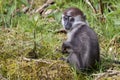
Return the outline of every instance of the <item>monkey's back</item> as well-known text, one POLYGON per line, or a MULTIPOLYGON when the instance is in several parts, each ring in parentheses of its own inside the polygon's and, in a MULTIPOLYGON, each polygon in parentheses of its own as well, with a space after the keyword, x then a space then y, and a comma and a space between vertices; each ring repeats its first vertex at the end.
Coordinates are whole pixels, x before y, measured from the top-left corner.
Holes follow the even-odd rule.
POLYGON ((77 29, 76 30, 72 35, 73 37, 71 39, 71 45, 73 46, 73 50, 74 52, 78 57, 80 61, 79 65, 80 64, 79 68, 84 68, 82 69, 87 68, 91 68, 95 66, 97 61, 98 63, 100 58, 99 53, 99 45, 96 33, 87 25, 85 24, 86 25, 84 25, 79 26, 81 25, 75 26, 79 28, 77 29))

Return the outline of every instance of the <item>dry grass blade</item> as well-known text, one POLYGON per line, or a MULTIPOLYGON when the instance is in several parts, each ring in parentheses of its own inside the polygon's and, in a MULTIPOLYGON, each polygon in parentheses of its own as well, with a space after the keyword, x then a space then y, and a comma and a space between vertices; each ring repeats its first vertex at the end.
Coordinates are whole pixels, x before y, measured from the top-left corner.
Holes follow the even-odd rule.
POLYGON ((100 4, 99 2, 100 10, 100 12, 103 16, 103 5, 102 0, 99 0, 100 4))
POLYGON ((0 80, 9 80, 5 78, 4 78, 0 73, 0 80))
POLYGON ((48 0, 45 4, 39 7, 35 12, 38 13, 38 11, 41 15, 43 11, 50 5, 54 3, 54 0, 48 0))
POLYGON ((95 80, 101 80, 102 78, 106 78, 116 76, 120 77, 119 74, 120 76, 120 71, 114 70, 107 70, 107 71, 103 73, 93 74, 93 76, 96 76, 95 80))
POLYGON ((85 0, 86 3, 92 8, 93 12, 97 14, 97 12, 96 8, 95 8, 90 0, 85 0))

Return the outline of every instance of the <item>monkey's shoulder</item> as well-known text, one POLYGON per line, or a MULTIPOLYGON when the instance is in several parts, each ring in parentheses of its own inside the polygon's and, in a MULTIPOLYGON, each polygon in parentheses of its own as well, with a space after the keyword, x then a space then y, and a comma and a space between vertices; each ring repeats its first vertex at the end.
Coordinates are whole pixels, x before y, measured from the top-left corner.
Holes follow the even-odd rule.
POLYGON ((77 25, 77 29, 73 32, 72 36, 74 37, 72 38, 81 38, 79 39, 84 38, 97 39, 97 35, 93 29, 88 26, 90 25, 85 24, 84 25, 78 26, 77 25))
POLYGON ((93 32, 91 28, 86 24, 82 24, 84 25, 78 25, 76 26, 76 30, 74 30, 74 35, 78 35, 84 33, 88 34, 89 33, 93 32))

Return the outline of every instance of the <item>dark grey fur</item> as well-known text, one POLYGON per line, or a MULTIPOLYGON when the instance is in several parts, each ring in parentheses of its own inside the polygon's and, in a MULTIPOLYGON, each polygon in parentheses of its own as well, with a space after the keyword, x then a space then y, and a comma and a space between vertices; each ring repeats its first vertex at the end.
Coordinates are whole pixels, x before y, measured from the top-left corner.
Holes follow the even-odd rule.
POLYGON ((62 24, 66 31, 67 31, 67 35, 68 37, 66 41, 62 44, 62 51, 63 53, 67 53, 69 54, 66 60, 71 64, 69 65, 71 65, 76 68, 77 71, 93 68, 97 67, 95 66, 97 65, 95 64, 100 62, 100 60, 99 45, 96 33, 89 27, 86 21, 86 19, 83 13, 80 9, 76 8, 70 8, 66 9, 63 13, 62 18, 62 24))
POLYGON ((67 53, 70 55, 67 58, 67 62, 71 63, 69 64, 75 67, 77 71, 81 70, 82 68, 83 70, 86 69, 94 68, 97 62, 98 64, 100 60, 99 47, 97 36, 95 32, 86 24, 80 25, 82 24, 78 24, 77 26, 76 24, 77 29, 73 34, 72 32, 72 36, 70 41, 68 40, 65 41, 62 46, 62 51, 63 53, 67 53))

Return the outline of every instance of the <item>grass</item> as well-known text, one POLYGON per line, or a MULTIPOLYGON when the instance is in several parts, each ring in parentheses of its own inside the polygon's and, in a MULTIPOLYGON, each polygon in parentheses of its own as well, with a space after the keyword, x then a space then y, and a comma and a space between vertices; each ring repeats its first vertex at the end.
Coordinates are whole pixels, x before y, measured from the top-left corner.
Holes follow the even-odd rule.
MULTIPOLYGON (((47 80, 45 79, 62 80, 60 79, 69 80, 93 80, 95 77, 91 74, 95 74, 99 73, 104 72, 109 69, 112 68, 116 70, 120 70, 120 68, 119 64, 114 64, 110 62, 116 57, 119 61, 120 49, 120 18, 119 16, 120 12, 120 1, 118 0, 115 2, 111 0, 109 2, 114 9, 107 5, 104 9, 104 14, 103 14, 106 20, 102 23, 100 19, 98 19, 100 16, 99 12, 98 14, 93 13, 92 9, 88 6, 85 2, 76 0, 66 0, 64 1, 60 0, 56 0, 56 4, 49 7, 48 9, 56 9, 59 11, 55 13, 53 13, 44 18, 37 13, 32 15, 22 13, 21 11, 15 12, 16 8, 22 10, 21 5, 25 4, 23 5, 29 6, 26 1, 26 0, 21 1, 13 0, 7 0, 5 1, 1 0, 0 3, 0 74, 4 77, 10 80, 36 80, 40 79, 47 80), (86 14, 88 22, 91 27, 98 35, 100 45, 101 53, 101 65, 99 66, 99 70, 95 71, 91 73, 83 73, 77 74, 74 69, 70 67, 65 63, 59 60, 60 57, 65 56, 56 50, 61 48, 61 43, 65 40, 66 36, 65 34, 57 34, 54 32, 58 30, 62 27, 60 23, 61 15, 62 10, 72 6, 77 7, 81 9, 86 14), (39 59, 43 60, 39 62, 33 61, 28 61, 21 59, 24 57, 29 57, 28 53, 29 53, 34 50, 35 46, 36 46, 35 52, 33 53, 37 53, 39 59)), ((99 5, 97 1, 95 2, 93 1, 95 6, 98 7, 98 4, 99 5)), ((35 4, 34 8, 41 4, 42 3, 35 3, 35 4)), ((100 80, 104 80, 107 78, 104 78, 100 80)), ((105 1, 103 2, 107 4, 105 1)), ((110 78, 112 77, 108 77, 108 79, 110 78)), ((37 0, 34 1, 38 2, 37 0)))

